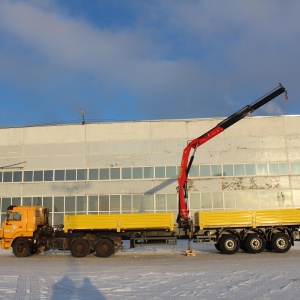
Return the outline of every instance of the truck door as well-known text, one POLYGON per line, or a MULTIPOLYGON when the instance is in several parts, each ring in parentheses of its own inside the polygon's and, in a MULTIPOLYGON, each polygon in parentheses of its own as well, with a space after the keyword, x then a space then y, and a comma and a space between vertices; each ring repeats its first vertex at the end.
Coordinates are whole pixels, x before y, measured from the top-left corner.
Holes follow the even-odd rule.
POLYGON ((8 239, 12 238, 17 235, 18 235, 18 232, 22 232, 27 229, 24 228, 24 220, 26 220, 26 216, 23 215, 27 213, 20 211, 9 211, 5 220, 4 227, 4 237, 8 239))

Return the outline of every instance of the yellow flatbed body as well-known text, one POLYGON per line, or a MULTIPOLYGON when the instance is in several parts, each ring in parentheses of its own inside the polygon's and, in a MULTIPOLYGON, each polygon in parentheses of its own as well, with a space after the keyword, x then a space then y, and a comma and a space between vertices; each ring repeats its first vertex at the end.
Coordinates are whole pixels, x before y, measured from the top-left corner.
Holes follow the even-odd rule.
POLYGON ((195 226, 199 226, 200 231, 201 230, 219 228, 246 228, 244 227, 253 228, 259 227, 278 226, 285 226, 300 225, 300 209, 278 209, 276 210, 249 210, 227 211, 205 212, 196 212, 194 216, 194 222, 195 226))
POLYGON ((120 232, 128 230, 168 230, 172 231, 174 228, 174 218, 173 213, 141 213, 137 214, 108 214, 86 215, 65 215, 64 220, 64 232, 67 232, 75 230, 104 230, 120 232))

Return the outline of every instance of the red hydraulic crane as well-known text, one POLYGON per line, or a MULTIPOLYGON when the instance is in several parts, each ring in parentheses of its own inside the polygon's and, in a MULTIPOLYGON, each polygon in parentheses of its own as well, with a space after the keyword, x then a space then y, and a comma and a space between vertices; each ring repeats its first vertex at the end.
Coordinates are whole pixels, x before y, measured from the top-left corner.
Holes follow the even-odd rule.
POLYGON ((287 99, 288 95, 286 90, 280 83, 279 86, 264 96, 257 100, 251 104, 247 105, 224 120, 218 124, 213 128, 204 134, 188 143, 183 152, 180 170, 178 178, 178 183, 179 211, 177 219, 180 228, 188 228, 192 225, 189 217, 188 202, 188 196, 187 185, 188 175, 193 162, 196 150, 200 146, 220 133, 245 117, 281 94, 285 92, 285 98, 287 99), (192 154, 190 157, 190 153, 192 149, 194 149, 192 154))

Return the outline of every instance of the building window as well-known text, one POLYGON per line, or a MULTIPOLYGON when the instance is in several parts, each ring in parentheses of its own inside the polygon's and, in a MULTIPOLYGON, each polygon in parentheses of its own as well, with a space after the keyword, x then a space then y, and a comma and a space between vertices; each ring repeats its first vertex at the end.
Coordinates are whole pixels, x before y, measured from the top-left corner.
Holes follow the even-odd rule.
POLYGON ((100 169, 100 180, 108 180, 109 178, 109 169, 107 168, 103 169, 100 169))
POLYGON ((110 198, 110 211, 116 213, 120 213, 120 195, 111 195, 110 198))
POLYGON ((3 175, 3 182, 12 182, 12 172, 4 172, 3 175))
POLYGON ((66 170, 66 180, 69 181, 75 181, 76 179, 76 170, 74 169, 72 170, 66 170))
POLYGON ((155 167, 155 178, 165 178, 166 176, 165 171, 165 167, 155 167))
POLYGON ((37 181, 43 181, 43 171, 34 171, 34 179, 35 183, 37 181))
POLYGON ((152 194, 145 194, 144 196, 143 207, 144 211, 149 211, 153 212, 154 210, 154 195, 152 194))
POLYGON ((44 181, 53 181, 53 170, 45 170, 44 173, 44 181))
POLYGON ((131 169, 132 168, 122 168, 122 179, 131 179, 132 177, 131 172, 132 174, 131 169))
POLYGON ((238 165, 234 165, 234 175, 237 176, 241 176, 245 175, 245 168, 244 164, 236 164, 238 165))
POLYGON ((55 170, 55 181, 64 181, 65 179, 65 170, 55 170))
POLYGON ((88 211, 91 212, 98 212, 98 196, 89 196, 88 199, 88 211))
POLYGON ((132 212, 132 202, 131 195, 122 195, 121 197, 122 207, 121 205, 122 209, 122 213, 127 213, 132 212))
POLYGON ((13 197, 12 200, 12 205, 17 205, 17 206, 21 205, 21 198, 19 197, 13 197))
POLYGON ((110 176, 111 174, 111 179, 116 180, 116 179, 120 179, 120 168, 111 168, 110 173, 111 173, 110 176))
POLYGON ((99 178, 99 170, 97 169, 90 169, 89 172, 89 180, 98 180, 99 178))
POLYGON ((109 212, 109 196, 107 195, 101 195, 103 196, 99 196, 99 211, 102 212, 107 212, 105 213, 109 212))
POLYGON ((144 167, 144 178, 146 179, 150 178, 154 178, 154 171, 153 167, 144 167))
POLYGON ((295 190, 292 192, 293 198, 293 205, 294 207, 298 207, 299 209, 300 205, 300 190, 295 190))
POLYGON ((268 169, 267 164, 257 164, 256 167, 257 167, 257 171, 256 174, 259 175, 268 175, 268 169))
POLYGON ((178 177, 177 172, 177 167, 175 166, 167 166, 166 169, 166 178, 175 179, 178 177))
POLYGON ((210 165, 201 165, 200 168, 200 177, 210 177, 211 175, 211 170, 210 165))
POLYGON ((201 209, 204 210, 212 210, 212 196, 210 192, 206 193, 201 193, 201 209))
POLYGON ((77 172, 77 180, 87 180, 87 170, 85 169, 78 169, 77 172))
POLYGON ((75 213, 75 196, 66 196, 65 199, 65 212, 68 213, 75 213))
POLYGON ((50 213, 51 212, 53 211, 52 206, 53 200, 52 202, 52 197, 44 197, 43 200, 43 206, 49 209, 50 213))
POLYGON ((223 165, 223 176, 233 176, 233 165, 223 165))
POLYGON ((33 197, 32 200, 32 205, 37 206, 42 206, 42 198, 40 197, 33 197))
POLYGON ((133 169, 132 167, 133 175, 133 179, 142 179, 143 177, 143 168, 141 167, 134 167, 133 169))
POLYGON ((31 206, 32 204, 32 197, 23 197, 22 201, 22 205, 25 206, 31 206))
POLYGON ((280 163, 278 164, 279 168, 279 174, 286 175, 290 174, 289 173, 289 164, 287 163, 280 163))
POLYGON ((166 211, 166 199, 165 194, 156 194, 155 197, 155 201, 156 207, 155 205, 156 211, 166 211))
POLYGON ((193 165, 192 165, 190 169, 189 176, 192 177, 199 177, 199 166, 193 165))
POLYGON ((300 163, 291 163, 291 174, 295 175, 299 175, 300 173, 300 163))
POLYGON ((14 171, 13 174, 13 182, 22 182, 22 171, 14 171))
POLYGON ((235 197, 236 193, 234 192, 225 192, 224 195, 224 204, 225 210, 228 210, 235 209, 236 205, 235 204, 235 197))
POLYGON ((54 197, 54 212, 64 212, 64 197, 54 197))
POLYGON ((256 209, 258 208, 257 199, 258 201, 257 196, 257 192, 255 191, 247 191, 246 194, 247 208, 250 209, 256 209))
POLYGON ((246 175, 251 176, 255 175, 256 173, 256 169, 255 164, 245 164, 245 169, 246 175))
POLYGON ((239 209, 247 209, 247 204, 245 192, 236 192, 236 208, 239 209))
POLYGON ((86 213, 87 211, 87 197, 85 196, 77 196, 76 201, 76 212, 86 213))
POLYGON ((212 165, 211 168, 212 176, 222 176, 222 169, 221 165, 212 165))
POLYGON ((222 210, 224 209, 223 198, 223 193, 221 192, 214 192, 212 193, 213 203, 213 210, 222 210))
POLYGON ((167 197, 167 212, 177 211, 178 209, 178 205, 177 194, 168 194, 166 195, 167 197))
POLYGON ((144 200, 143 195, 133 195, 133 200, 132 198, 133 206, 133 212, 143 212, 144 210, 144 200))

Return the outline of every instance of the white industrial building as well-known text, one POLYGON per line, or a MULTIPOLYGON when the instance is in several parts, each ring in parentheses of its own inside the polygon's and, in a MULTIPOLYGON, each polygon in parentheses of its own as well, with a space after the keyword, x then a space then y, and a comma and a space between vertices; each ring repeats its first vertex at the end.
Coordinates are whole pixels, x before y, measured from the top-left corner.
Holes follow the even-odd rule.
MULTIPOLYGON (((51 209, 51 224, 56 225, 63 223, 63 214, 79 214, 165 212, 173 212, 176 219, 178 202, 176 189, 178 169, 181 161, 182 152, 188 141, 196 138, 215 126, 221 119, 191 119, 185 120, 140 121, 124 122, 6 128, 0 128, 0 205, 2 222, 8 205, 43 205, 51 209)), ((262 209, 300 207, 300 116, 278 116, 276 117, 249 117, 242 120, 205 144, 198 148, 189 179, 189 206, 192 216, 194 211, 215 210, 262 209)))

